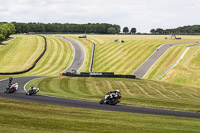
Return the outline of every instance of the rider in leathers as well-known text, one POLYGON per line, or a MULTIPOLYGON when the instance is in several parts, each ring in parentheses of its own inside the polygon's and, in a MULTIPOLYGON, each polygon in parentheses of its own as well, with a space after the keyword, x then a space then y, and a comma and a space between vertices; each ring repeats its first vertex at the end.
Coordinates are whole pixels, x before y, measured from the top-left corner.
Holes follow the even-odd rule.
POLYGON ((111 91, 106 94, 105 99, 112 99, 114 97, 121 96, 121 94, 119 90, 114 90, 116 91, 111 91), (114 95, 113 96, 113 94, 114 94, 114 95))

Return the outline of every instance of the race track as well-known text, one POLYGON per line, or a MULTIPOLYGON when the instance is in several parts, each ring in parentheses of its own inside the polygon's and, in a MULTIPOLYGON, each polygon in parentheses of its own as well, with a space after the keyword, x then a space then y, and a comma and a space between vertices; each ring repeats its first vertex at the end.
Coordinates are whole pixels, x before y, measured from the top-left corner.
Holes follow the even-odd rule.
POLYGON ((25 77, 15 78, 13 81, 13 83, 18 82, 19 84, 19 88, 18 92, 11 94, 4 93, 4 91, 8 83, 8 80, 4 80, 0 81, 0 97, 23 101, 28 102, 32 102, 44 104, 56 105, 70 107, 84 108, 91 109, 99 110, 114 111, 122 112, 137 113, 147 114, 160 115, 173 116, 180 117, 197 118, 199 119, 200 118, 200 114, 198 113, 189 112, 177 111, 167 110, 161 109, 157 109, 140 107, 128 106, 124 105, 120 105, 120 104, 115 106, 107 105, 101 105, 97 102, 87 101, 80 100, 76 100, 64 98, 53 97, 49 96, 39 95, 27 96, 25 95, 24 86, 27 82, 33 79, 38 78, 37 76, 35 77, 36 76, 32 77, 25 77))
POLYGON ((57 36, 66 40, 74 47, 74 52, 75 50, 74 54, 74 58, 72 64, 63 72, 72 72, 72 70, 79 70, 83 64, 84 62, 85 57, 85 53, 84 49, 79 42, 73 39, 67 37, 59 36, 57 36))
POLYGON ((134 75, 138 78, 143 78, 145 75, 151 68, 159 59, 170 47, 177 45, 191 44, 193 42, 187 42, 185 43, 173 43, 161 45, 153 54, 138 67, 132 74, 133 75, 134 75))
MULTIPOLYGON (((172 116, 181 117, 196 118, 200 118, 200 114, 198 113, 190 112, 176 111, 160 109, 147 108, 122 105, 113 106, 107 105, 101 105, 97 102, 79 100, 75 100, 71 99, 54 97, 41 95, 37 95, 29 96, 25 95, 26 91, 25 93, 24 87, 26 83, 33 79, 41 77, 39 76, 31 76, 29 77, 24 77, 14 78, 13 83, 17 82, 19 85, 19 90, 15 93, 11 94, 3 93, 6 88, 8 84, 8 80, 1 80, 0 83, 0 97, 28 102, 32 102, 44 104, 56 105, 70 107, 84 108, 91 109, 99 110, 116 111, 120 112, 139 113, 147 114, 160 115, 172 116)), ((70 72, 73 70, 71 69, 77 70, 81 67, 84 61, 85 56, 85 52, 83 47, 76 41, 72 39, 65 37, 60 37, 69 41, 74 48, 75 52, 74 58, 72 64, 63 72, 70 72)), ((165 51, 172 45, 185 44, 189 44, 187 43, 178 43, 174 44, 166 44, 159 48, 159 51, 156 52, 144 62, 144 66, 142 64, 140 67, 136 72, 136 75, 138 72, 140 77, 144 77, 141 73, 145 73, 146 69, 148 69, 152 66, 149 64, 154 64, 165 51), (141 72, 141 69, 145 69, 141 72), (145 67, 146 63, 147 67, 145 67)))

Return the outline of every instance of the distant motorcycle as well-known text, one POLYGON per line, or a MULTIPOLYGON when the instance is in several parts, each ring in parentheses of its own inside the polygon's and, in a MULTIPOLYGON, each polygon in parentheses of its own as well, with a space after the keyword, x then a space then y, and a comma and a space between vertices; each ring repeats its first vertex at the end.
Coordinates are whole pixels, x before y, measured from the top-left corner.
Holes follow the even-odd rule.
POLYGON ((18 83, 13 84, 9 83, 9 84, 5 91, 3 92, 8 93, 10 93, 8 94, 16 92, 18 89, 18 83))
POLYGON ((98 103, 103 104, 115 105, 120 102, 121 96, 121 94, 119 93, 114 93, 116 94, 113 93, 109 93, 111 94, 106 94, 104 99, 103 99, 98 103))
POLYGON ((30 96, 34 94, 38 94, 36 93, 39 92, 39 88, 31 86, 27 92, 27 93, 25 94, 30 96))

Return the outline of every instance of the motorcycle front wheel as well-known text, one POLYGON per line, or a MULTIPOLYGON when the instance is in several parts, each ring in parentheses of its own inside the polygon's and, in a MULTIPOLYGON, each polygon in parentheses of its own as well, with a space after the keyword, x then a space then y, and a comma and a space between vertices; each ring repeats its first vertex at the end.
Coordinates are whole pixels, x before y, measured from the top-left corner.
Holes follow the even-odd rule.
POLYGON ((99 103, 99 104, 103 104, 104 102, 103 98, 99 103))

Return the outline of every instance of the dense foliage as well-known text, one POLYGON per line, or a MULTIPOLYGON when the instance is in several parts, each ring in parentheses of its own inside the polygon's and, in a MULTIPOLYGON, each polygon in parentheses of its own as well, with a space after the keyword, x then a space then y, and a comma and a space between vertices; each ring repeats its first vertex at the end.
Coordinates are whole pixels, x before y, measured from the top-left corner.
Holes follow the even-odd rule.
POLYGON ((19 23, 13 22, 16 28, 16 33, 21 33, 38 32, 49 32, 66 33, 91 33, 102 34, 106 34, 113 33, 113 28, 116 34, 120 32, 120 27, 119 25, 115 25, 104 23, 97 23, 79 24, 71 24, 67 23, 63 24, 59 23, 50 23, 46 24, 42 23, 19 23), (112 32, 111 33, 109 29, 112 28, 112 32))
POLYGON ((123 29, 123 33, 127 34, 129 31, 128 27, 124 27, 123 29))
POLYGON ((16 32, 14 24, 10 23, 0 23, 0 42, 5 40, 7 38, 12 34, 16 32))
POLYGON ((172 29, 166 29, 166 30, 159 28, 155 29, 151 29, 150 33, 151 32, 153 34, 161 34, 159 35, 166 34, 184 34, 188 35, 187 34, 191 35, 195 34, 193 35, 198 34, 200 34, 200 25, 194 25, 192 26, 185 26, 172 29))
POLYGON ((130 34, 135 34, 137 30, 135 29, 137 28, 132 28, 130 32, 130 34))

